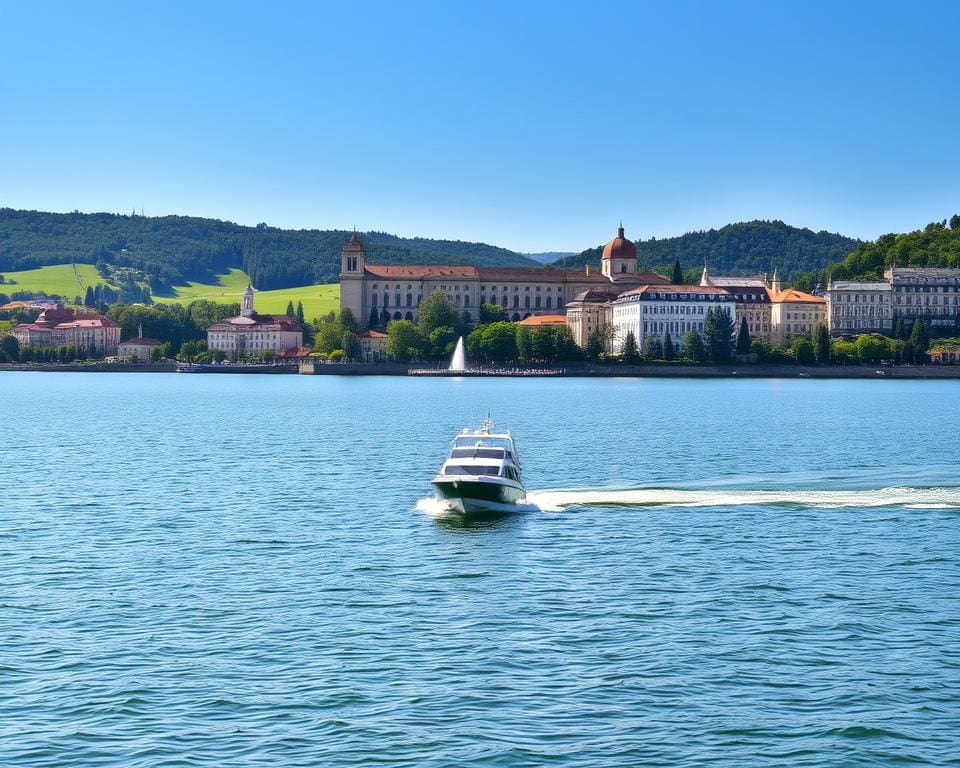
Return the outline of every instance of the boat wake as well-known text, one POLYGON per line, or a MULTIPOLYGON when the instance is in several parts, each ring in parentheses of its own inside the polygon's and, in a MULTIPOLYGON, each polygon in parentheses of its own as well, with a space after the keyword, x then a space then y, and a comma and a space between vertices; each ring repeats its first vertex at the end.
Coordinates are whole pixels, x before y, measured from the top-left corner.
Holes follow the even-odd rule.
MULTIPOLYGON (((881 489, 843 490, 688 490, 661 488, 610 489, 550 489, 528 492, 526 504, 491 505, 493 513, 557 512, 570 507, 728 507, 770 506, 831 509, 854 508, 960 509, 960 487, 890 487, 881 489)), ((416 509, 436 519, 463 514, 450 506, 448 502, 431 498, 422 498, 416 504, 416 509)))
POLYGON ((823 508, 855 508, 898 507, 916 509, 960 509, 960 487, 915 488, 911 487, 890 487, 879 489, 853 490, 748 490, 731 489, 715 490, 684 490, 660 488, 625 489, 597 489, 543 490, 528 493, 528 501, 544 511, 556 511, 573 506, 642 506, 709 507, 778 506, 823 508))

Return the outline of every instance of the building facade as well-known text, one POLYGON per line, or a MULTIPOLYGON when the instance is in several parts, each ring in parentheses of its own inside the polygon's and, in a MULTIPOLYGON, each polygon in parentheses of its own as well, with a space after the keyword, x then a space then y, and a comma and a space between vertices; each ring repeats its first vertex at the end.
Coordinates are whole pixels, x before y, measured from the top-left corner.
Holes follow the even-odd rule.
POLYGON ((771 306, 771 341, 780 344, 788 344, 793 337, 803 335, 810 335, 818 325, 827 321, 826 301, 821 297, 794 289, 779 290, 779 280, 774 279, 770 292, 771 306))
POLYGON ((153 350, 162 347, 162 342, 155 339, 140 336, 120 343, 118 348, 117 357, 122 360, 127 361, 132 361, 136 360, 141 362, 150 361, 153 350))
POLYGON ((739 331, 742 319, 746 319, 751 339, 771 340, 772 326, 771 316, 772 312, 766 277, 711 276, 708 268, 705 264, 700 283, 701 287, 715 287, 724 289, 733 296, 735 303, 735 329, 739 331))
POLYGON ((735 299, 730 293, 721 288, 707 286, 671 285, 645 286, 624 292, 608 305, 608 321, 613 327, 610 352, 621 352, 627 334, 632 331, 640 348, 649 335, 663 342, 668 335, 676 351, 682 350, 682 336, 689 331, 696 331, 702 335, 704 331, 704 320, 707 312, 714 308, 728 311, 733 321, 735 316, 735 299))
POLYGON ((303 328, 293 319, 286 315, 266 315, 257 313, 254 308, 254 291, 249 284, 242 298, 241 314, 213 324, 207 330, 207 345, 209 350, 222 350, 229 358, 236 359, 246 356, 256 356, 266 352, 278 353, 282 350, 302 348, 303 328))
POLYGON ((952 328, 960 328, 960 269, 934 268, 893 267, 885 270, 885 277, 892 288, 894 319, 899 319, 908 324, 917 319, 923 319, 926 326, 952 328))
POLYGON ((894 327, 894 313, 892 285, 888 282, 835 281, 830 283, 826 293, 828 325, 832 335, 854 335, 862 333, 873 333, 892 334, 894 327))
POLYGON ((566 318, 576 344, 582 348, 586 348, 592 334, 601 326, 607 324, 608 320, 609 304, 617 298, 617 293, 613 291, 591 289, 580 293, 570 302, 566 306, 566 318))
POLYGON ((34 323, 20 324, 13 329, 13 334, 21 346, 50 346, 71 345, 89 354, 98 355, 116 355, 120 338, 120 326, 104 315, 81 315, 72 310, 57 307, 43 310, 34 323))
POLYGON ((611 289, 618 293, 633 287, 670 283, 664 276, 638 272, 636 247, 625 235, 621 225, 616 236, 604 247, 599 275, 588 267, 583 271, 542 268, 500 268, 461 266, 402 266, 366 264, 363 242, 355 234, 345 242, 341 254, 340 294, 341 308, 349 308, 364 327, 399 319, 418 320, 420 302, 438 288, 474 322, 478 320, 480 307, 485 303, 505 306, 509 320, 518 321, 530 316, 564 313, 568 303, 583 291, 611 289))

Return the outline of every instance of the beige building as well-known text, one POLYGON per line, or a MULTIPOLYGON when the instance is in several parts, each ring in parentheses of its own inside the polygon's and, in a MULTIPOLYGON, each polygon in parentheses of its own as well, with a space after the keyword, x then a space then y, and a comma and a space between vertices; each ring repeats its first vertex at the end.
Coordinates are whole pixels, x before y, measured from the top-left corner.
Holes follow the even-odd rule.
POLYGON ((120 325, 103 315, 79 315, 73 309, 52 308, 43 310, 34 323, 20 324, 13 329, 13 334, 21 346, 50 346, 71 345, 90 354, 99 355, 116 355, 120 338, 120 325))
POLYGON ((387 360, 387 334, 369 329, 359 333, 359 340, 364 362, 373 362, 387 360))
POLYGON ((770 291, 771 307, 771 341, 780 344, 788 344, 793 337, 801 335, 809 335, 819 324, 827 322, 826 301, 821 297, 794 289, 780 290, 780 281, 775 277, 770 291))
POLYGON ((828 286, 826 297, 829 329, 832 335, 854 335, 862 333, 873 333, 892 334, 894 327, 894 314, 892 285, 888 282, 833 281, 828 286))
POLYGON ((894 318, 910 323, 917 319, 923 319, 926 325, 936 327, 960 327, 960 269, 936 268, 893 267, 885 270, 885 277, 892 287, 894 318))
POLYGON ((643 285, 669 284, 665 277, 651 273, 638 273, 636 246, 625 237, 622 225, 617 234, 603 249, 601 273, 597 274, 587 267, 583 272, 548 268, 498 268, 463 266, 395 266, 366 264, 363 242, 355 235, 346 241, 341 254, 340 294, 341 308, 349 308, 364 327, 398 319, 417 320, 420 302, 436 289, 441 290, 475 322, 484 303, 505 306, 509 320, 518 321, 530 316, 555 314, 563 311, 578 294, 591 290, 612 290, 616 293, 643 285))
POLYGON ((243 296, 241 314, 213 324, 207 330, 207 345, 209 350, 221 350, 231 358, 236 359, 246 356, 257 356, 264 352, 278 352, 302 347, 303 329, 295 320, 286 315, 265 315, 257 313, 254 308, 254 293, 252 286, 248 286, 243 296))
POLYGON ((591 335, 598 328, 608 322, 607 316, 609 303, 618 297, 615 292, 602 290, 588 290, 580 293, 570 302, 566 306, 566 318, 576 344, 582 348, 586 348, 591 335))
POLYGON ((117 356, 120 360, 146 362, 151 360, 152 350, 163 347, 161 341, 154 339, 140 336, 120 343, 118 349, 117 356))

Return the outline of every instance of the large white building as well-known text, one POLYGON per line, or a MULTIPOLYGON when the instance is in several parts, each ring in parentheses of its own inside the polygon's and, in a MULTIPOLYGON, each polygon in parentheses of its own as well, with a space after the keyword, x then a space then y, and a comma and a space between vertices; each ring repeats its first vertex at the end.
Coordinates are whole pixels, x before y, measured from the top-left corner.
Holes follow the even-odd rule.
POLYGON ((733 296, 735 303, 735 314, 736 330, 739 330, 742 319, 746 318, 751 339, 771 340, 772 323, 771 319, 772 309, 772 302, 765 277, 711 276, 706 264, 702 274, 700 286, 722 288, 733 296))
POLYGON ((537 315, 549 315, 565 311, 566 305, 582 292, 589 290, 612 290, 616 293, 644 285, 668 284, 669 280, 661 275, 638 272, 636 245, 627 239, 621 226, 616 237, 604 246, 599 274, 588 267, 583 271, 542 268, 499 268, 464 266, 366 265, 363 242, 355 235, 346 241, 341 253, 340 296, 341 308, 349 308, 364 327, 399 319, 417 320, 421 301, 436 289, 442 290, 458 308, 476 322, 482 304, 495 304, 505 307, 509 318, 514 321, 537 315))
POLYGON ((209 350, 221 350, 230 358, 236 359, 246 356, 257 356, 265 352, 279 352, 283 350, 298 349, 302 346, 303 330, 298 322, 286 315, 265 315, 254 312, 254 291, 249 284, 243 296, 241 314, 213 324, 207 330, 207 345, 209 350))
POLYGON ((885 270, 885 277, 892 287, 894 317, 910 323, 917 319, 923 319, 926 325, 935 327, 960 328, 960 269, 941 268, 893 267, 885 270))
POLYGON ((864 333, 876 333, 891 334, 894 328, 893 290, 890 282, 832 281, 828 286, 826 297, 829 329, 832 335, 852 335, 864 333))
POLYGON ((651 335, 662 341, 669 336, 675 350, 682 350, 682 336, 689 331, 696 331, 702 335, 704 331, 704 318, 710 309, 723 309, 729 312, 731 320, 735 320, 735 298, 724 289, 708 286, 670 285, 646 286, 624 292, 608 305, 608 319, 614 330, 611 351, 618 352, 622 349, 627 334, 632 331, 639 347, 651 335))

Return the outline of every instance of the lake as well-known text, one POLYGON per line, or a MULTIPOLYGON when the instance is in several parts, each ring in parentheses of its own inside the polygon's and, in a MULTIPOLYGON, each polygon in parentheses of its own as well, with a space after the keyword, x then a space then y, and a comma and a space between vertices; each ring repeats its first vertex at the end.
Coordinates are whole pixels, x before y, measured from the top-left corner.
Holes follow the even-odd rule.
POLYGON ((960 382, 813 380, 458 379, 0 372, 0 511, 0 765, 196 766, 530 766, 955 765, 960 755, 960 382), (457 429, 478 424, 488 412, 518 439, 533 506, 523 514, 471 523, 437 516, 428 484, 457 429))

